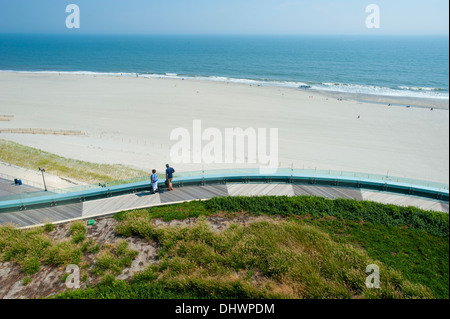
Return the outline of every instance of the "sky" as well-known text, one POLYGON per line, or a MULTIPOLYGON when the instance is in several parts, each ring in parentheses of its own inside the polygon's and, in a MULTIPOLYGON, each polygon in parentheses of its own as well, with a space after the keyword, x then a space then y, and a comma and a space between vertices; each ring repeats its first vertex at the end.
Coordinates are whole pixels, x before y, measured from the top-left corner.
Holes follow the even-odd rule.
POLYGON ((87 34, 199 34, 222 35, 349 35, 347 34, 412 35, 449 34, 449 0, 265 0, 78 0, 0 0, 0 33, 87 34), (70 4, 76 4, 80 10, 80 28, 67 29, 66 24, 66 7, 70 4), (367 28, 366 20, 370 13, 366 13, 366 7, 370 4, 376 4, 380 9, 380 28, 367 28))

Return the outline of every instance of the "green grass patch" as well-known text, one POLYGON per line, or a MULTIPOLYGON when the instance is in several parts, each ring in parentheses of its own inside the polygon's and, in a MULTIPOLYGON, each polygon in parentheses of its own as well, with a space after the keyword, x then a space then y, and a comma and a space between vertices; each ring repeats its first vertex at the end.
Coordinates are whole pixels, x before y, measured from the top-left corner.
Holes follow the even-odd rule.
MULTIPOLYGON (((69 229, 72 238, 72 242, 76 244, 84 242, 86 238, 85 235, 87 230, 86 229, 85 222, 77 221, 73 222, 70 226, 70 231, 69 229)), ((83 251, 87 249, 82 249, 83 251)))
POLYGON ((429 287, 437 298, 449 298, 449 243, 448 238, 442 238, 429 234, 422 230, 414 230, 404 227, 392 227, 348 220, 331 218, 310 218, 304 219, 292 218, 301 223, 307 223, 316 226, 330 234, 334 241, 341 243, 350 243, 355 246, 363 248, 372 258, 377 259, 398 270, 411 282, 420 283, 429 287))
MULTIPOLYGON (((148 226, 148 222, 155 218, 161 218, 166 221, 188 218, 193 212, 197 216, 209 216, 215 212, 231 216, 244 212, 254 215, 280 215, 294 220, 298 223, 310 224, 330 234, 333 241, 340 243, 347 243, 365 250, 369 256, 401 272, 405 278, 414 283, 419 283, 430 288, 436 298, 449 298, 449 253, 448 230, 448 214, 423 210, 412 207, 400 207, 370 202, 359 202, 355 200, 329 200, 318 197, 224 197, 202 202, 198 201, 181 204, 155 207, 148 209, 119 213, 115 219, 129 222, 118 225, 118 231, 125 235, 135 234, 138 221, 144 222, 139 228, 140 235, 157 240, 158 234, 154 228, 148 226)), ((167 250, 163 247, 160 254, 165 255, 167 250)))
POLYGON ((262 298, 449 298, 449 262, 448 215, 413 208, 347 200, 329 200, 311 197, 255 197, 251 198, 216 198, 209 201, 199 201, 124 212, 114 215, 117 221, 116 232, 124 237, 137 236, 156 242, 159 262, 126 282, 114 279, 125 267, 130 266, 137 253, 129 248, 126 240, 101 247, 92 240, 86 240, 86 222, 75 222, 69 225, 70 238, 61 242, 51 240, 45 227, 26 230, 20 230, 9 227, 0 227, 0 261, 16 261, 28 276, 34 274, 43 263, 52 265, 81 264, 85 253, 92 254, 93 274, 103 278, 101 283, 83 290, 64 293, 56 298, 230 298, 235 299, 262 298), (251 223, 245 226, 233 223, 226 231, 213 232, 203 220, 214 214, 225 217, 269 215, 286 217, 281 219, 251 223), (366 289, 365 284, 365 267, 370 264, 377 264, 381 271, 381 289, 366 289), (199 218, 196 225, 189 227, 156 227, 153 222, 157 217, 165 221, 199 218))
POLYGON ((22 230, 16 229, 10 226, 5 227, 0 227, 0 261, 5 262, 15 262, 20 265, 23 271, 28 274, 33 274, 40 270, 40 262, 46 255, 52 244, 51 240, 47 237, 42 228, 40 228, 29 230, 22 230))
POLYGON ((134 258, 138 255, 137 251, 129 249, 127 241, 124 240, 111 247, 103 251, 97 259, 93 272, 95 275, 103 276, 110 273, 115 275, 119 275, 125 267, 130 267, 134 258))
POLYGON ((292 215, 301 216, 311 216, 315 218, 319 218, 327 216, 331 216, 342 219, 357 221, 361 220, 375 224, 396 227, 404 226, 413 229, 422 230, 433 235, 449 238, 449 215, 441 212, 426 211, 415 207, 404 207, 367 201, 363 201, 344 199, 337 199, 333 200, 320 197, 308 196, 297 196, 293 197, 283 196, 276 197, 266 196, 260 196, 258 197, 216 197, 204 202, 205 208, 210 211, 245 212, 250 212, 256 214, 278 215, 287 217, 292 215))
POLYGON ((108 164, 99 164, 65 158, 57 155, 34 148, 25 146, 14 142, 0 139, 0 161, 29 169, 36 170, 40 167, 45 168, 48 173, 59 176, 69 178, 88 183, 94 183, 114 181, 136 177, 149 175, 149 173, 142 170, 138 170, 127 167, 123 165, 116 164, 112 165, 108 164))
POLYGON ((70 227, 71 238, 65 241, 57 242, 50 238, 47 233, 49 231, 47 226, 29 229, 18 229, 11 226, 6 226, 0 227, 0 262, 16 262, 25 274, 32 275, 38 272, 43 264, 58 266, 65 266, 71 264, 80 264, 84 252, 94 248, 90 248, 95 246, 92 241, 85 241, 85 234, 86 230, 81 222, 76 222, 70 227))
POLYGON ((64 293, 54 297, 57 299, 64 299, 68 298, 73 299, 191 299, 198 298, 198 296, 191 292, 186 292, 182 293, 178 292, 173 292, 167 289, 167 287, 157 282, 150 282, 130 285, 130 284, 121 280, 115 280, 112 278, 108 278, 94 287, 88 287, 83 290, 75 290, 71 292, 64 293))
POLYGON ((159 264, 151 266, 144 272, 134 277, 131 283, 112 280, 97 287, 92 287, 85 291, 68 292, 58 297, 65 298, 127 298, 160 296, 165 298, 189 295, 196 298, 357 298, 433 298, 432 291, 425 286, 407 281, 401 273, 379 261, 373 259, 364 251, 348 243, 339 243, 333 240, 329 234, 312 225, 307 225, 292 221, 252 223, 247 227, 234 224, 223 232, 212 232, 206 224, 201 222, 192 227, 173 227, 157 228, 151 224, 151 219, 148 214, 133 214, 123 217, 116 229, 120 234, 140 236, 157 242, 161 247, 159 264), (381 289, 369 289, 365 288, 366 266, 375 263, 381 268, 381 289))
POLYGON ((82 253, 78 246, 70 242, 62 242, 53 245, 46 253, 45 258, 45 263, 58 266, 62 265, 79 264, 81 260, 82 253))
POLYGON ((27 276, 23 278, 22 283, 22 284, 26 286, 27 285, 30 283, 31 283, 31 278, 28 276, 27 276))
POLYGON ((139 215, 143 213, 147 214, 150 219, 156 219, 160 218, 167 222, 174 220, 183 220, 189 218, 197 218, 201 216, 209 216, 212 214, 212 210, 207 209, 202 201, 193 201, 180 204, 159 206, 153 207, 146 209, 142 209, 129 211, 125 211, 115 214, 114 217, 116 220, 120 221, 126 218, 131 214, 135 214, 139 215))
POLYGON ((55 227, 52 223, 48 223, 44 225, 44 229, 46 233, 47 231, 47 233, 52 231, 56 228, 55 227))
MULTIPOLYGON (((219 212, 226 212, 232 215, 238 212, 249 212, 253 215, 265 214, 270 215, 279 215, 291 218, 300 223, 311 224, 330 234, 333 241, 340 243, 347 243, 365 250, 369 256, 401 272, 406 279, 413 283, 419 283, 430 288, 436 298, 449 298, 449 253, 448 230, 448 215, 444 213, 427 211, 411 207, 400 207, 370 202, 361 202, 343 199, 335 200, 328 200, 317 197, 299 197, 285 198, 273 197, 229 198, 216 198, 203 202, 199 201, 176 205, 155 207, 150 209, 130 212, 124 212, 116 216, 118 220, 130 220, 143 218, 147 221, 156 218, 162 218, 167 221, 176 216, 180 219, 184 216, 189 216, 191 207, 199 215, 207 216, 219 212), (180 211, 184 213, 177 216, 180 211)), ((136 231, 133 222, 119 225, 118 230, 124 233, 132 234, 136 231)), ((144 226, 140 230, 143 236, 150 238, 156 238, 155 230, 144 226)), ((166 253, 163 248, 161 254, 166 253)))
POLYGON ((69 230, 71 235, 78 234, 83 234, 83 236, 86 232, 86 229, 85 222, 81 221, 76 221, 70 224, 70 230, 69 230))
POLYGON ((40 269, 40 261, 38 257, 31 255, 32 256, 27 256, 21 261, 21 265, 23 270, 26 274, 33 274, 39 271, 40 269))
POLYGON ((445 213, 428 211, 412 207, 403 207, 372 202, 342 199, 331 200, 319 197, 302 196, 298 197, 235 197, 217 198, 204 202, 205 207, 212 211, 249 211, 253 214, 279 215, 293 218, 299 221, 312 224, 329 233, 336 242, 350 243, 365 250, 370 257, 378 260, 398 270, 411 282, 420 283, 429 287, 437 298, 449 298, 449 215, 445 213))

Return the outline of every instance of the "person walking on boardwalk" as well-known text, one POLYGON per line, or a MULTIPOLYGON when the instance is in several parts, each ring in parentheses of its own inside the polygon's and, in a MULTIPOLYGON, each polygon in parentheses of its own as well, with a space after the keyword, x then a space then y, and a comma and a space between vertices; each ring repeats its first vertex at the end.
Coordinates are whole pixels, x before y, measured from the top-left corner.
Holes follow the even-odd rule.
POLYGON ((154 193, 157 193, 158 191, 158 178, 156 173, 156 169, 153 169, 152 172, 151 179, 151 183, 153 190, 154 193))
POLYGON ((173 173, 175 173, 175 170, 167 164, 166 165, 166 179, 168 182, 169 191, 172 191, 173 189, 172 181, 173 177, 173 173))

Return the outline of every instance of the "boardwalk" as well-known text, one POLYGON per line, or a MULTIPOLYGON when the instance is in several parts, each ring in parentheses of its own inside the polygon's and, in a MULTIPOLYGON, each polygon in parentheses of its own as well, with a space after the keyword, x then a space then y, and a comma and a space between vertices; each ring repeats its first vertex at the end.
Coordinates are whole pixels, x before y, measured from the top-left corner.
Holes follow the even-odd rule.
POLYGON ((121 211, 195 200, 202 200, 220 196, 259 196, 263 195, 280 196, 293 196, 306 195, 319 196, 332 199, 341 198, 364 200, 407 206, 414 206, 428 210, 449 212, 448 202, 433 200, 428 200, 410 196, 394 194, 385 192, 369 191, 351 188, 283 184, 228 184, 224 185, 197 186, 177 188, 173 192, 163 191, 157 195, 149 192, 144 192, 65 205, 24 211, 0 214, 0 224, 12 224, 22 227, 44 224, 49 222, 60 223, 76 219, 83 219, 111 215, 121 211))

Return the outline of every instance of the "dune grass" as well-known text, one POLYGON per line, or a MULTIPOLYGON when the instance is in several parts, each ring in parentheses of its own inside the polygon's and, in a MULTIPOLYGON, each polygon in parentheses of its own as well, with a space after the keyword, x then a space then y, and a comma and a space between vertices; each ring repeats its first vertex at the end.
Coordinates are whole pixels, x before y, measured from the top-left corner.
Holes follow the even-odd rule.
POLYGON ((211 212, 221 211, 230 212, 244 212, 249 211, 254 214, 278 215, 316 226, 330 234, 336 242, 350 243, 366 250, 370 257, 378 260, 400 271, 408 280, 425 285, 432 290, 436 298, 449 298, 449 215, 441 212, 426 211, 415 207, 404 207, 373 202, 342 199, 333 200, 315 196, 281 197, 260 196, 262 197, 228 197, 216 198, 197 204, 204 206, 204 210, 211 212))
POLYGON ((73 263, 83 266, 95 266, 88 276, 95 275, 103 279, 99 284, 80 290, 68 291, 55 298, 293 298, 449 298, 449 262, 448 215, 367 202, 323 201, 319 198, 287 198, 263 197, 261 208, 249 207, 256 204, 258 198, 243 199, 225 198, 156 207, 119 213, 114 216, 118 222, 116 232, 124 238, 137 235, 154 243, 158 250, 158 262, 132 277, 131 281, 115 280, 121 269, 130 265, 137 253, 128 248, 126 241, 100 247, 86 237, 86 222, 74 222, 69 227, 70 238, 56 243, 47 234, 53 229, 48 225, 36 229, 21 230, 10 227, 0 227, 0 261, 13 261, 20 265, 25 274, 30 276, 38 271, 43 264, 62 265, 73 263), (262 216, 264 220, 245 225, 233 224, 223 232, 211 231, 205 220, 217 215, 224 218, 262 216), (379 265, 381 274, 381 289, 367 289, 365 267, 370 264, 379 265), (157 217, 166 221, 197 218, 197 223, 188 227, 157 227, 153 222, 157 217), (90 265, 84 265, 88 253, 90 265))
POLYGON ((70 237, 57 241, 51 238, 48 233, 54 229, 47 224, 42 227, 22 230, 9 226, 0 227, 0 262, 13 262, 17 263, 25 274, 29 275, 33 275, 39 271, 44 265, 59 266, 66 266, 71 264, 75 264, 81 267, 86 266, 90 266, 85 257, 90 254, 90 260, 96 260, 92 273, 100 278, 112 274, 119 274, 123 268, 129 266, 138 252, 128 248, 128 242, 122 241, 113 245, 109 244, 101 247, 94 241, 86 238, 86 222, 82 221, 75 221, 70 224, 69 229, 70 237))
POLYGON ((204 202, 205 208, 210 211, 243 212, 250 212, 254 214, 261 214, 286 216, 311 216, 317 218, 331 216, 336 218, 348 220, 369 222, 375 224, 396 227, 405 227, 418 230, 422 230, 433 235, 449 238, 449 214, 441 212, 428 211, 411 206, 407 207, 399 206, 368 201, 360 201, 341 198, 335 199, 331 199, 315 196, 279 196, 275 197, 271 196, 258 196, 248 197, 240 196, 238 197, 216 197, 204 202))
POLYGON ((400 272, 372 258, 363 250, 355 247, 348 243, 338 243, 332 240, 331 236, 317 227, 292 221, 269 222, 265 221, 252 223, 248 226, 233 224, 224 232, 214 232, 202 221, 191 227, 173 227, 157 228, 151 224, 152 217, 145 213, 134 212, 127 215, 116 228, 117 232, 125 236, 136 235, 155 241, 162 247, 159 254, 160 263, 149 267, 146 271, 135 276, 130 283, 112 280, 87 289, 64 293, 58 298, 166 298, 172 296, 189 296, 193 298, 232 298, 247 299, 276 298, 291 299, 306 298, 310 299, 327 298, 433 298, 433 293, 429 288, 406 280, 400 272), (378 264, 381 272, 381 289, 368 289, 365 285, 365 269, 368 264, 378 264))
POLYGON ((82 253, 81 249, 81 244, 76 244, 70 241, 66 241, 57 243, 50 238, 43 227, 26 230, 17 229, 11 226, 4 226, 0 228, 0 262, 6 262, 10 261, 18 263, 23 270, 27 275, 32 275, 38 272, 43 264, 53 265, 58 266, 63 265, 76 264, 80 263, 82 253))
POLYGON ((111 278, 97 286, 60 295, 58 298, 331 298, 448 298, 449 261, 448 216, 439 213, 367 202, 339 200, 335 201, 312 197, 284 198, 275 197, 233 198, 224 197, 206 201, 198 201, 119 213, 114 216, 119 222, 116 231, 124 237, 139 236, 155 242, 160 248, 159 255, 160 263, 151 266, 144 272, 134 276, 131 282, 125 282, 111 278), (252 216, 265 214, 285 217, 280 220, 258 222, 245 226, 234 224, 229 229, 219 233, 211 231, 207 225, 201 222, 193 227, 155 227, 152 221, 158 217, 166 221, 194 218, 203 219, 218 213, 222 216, 235 217, 242 214, 252 216), (381 289, 368 289, 365 285, 365 267, 370 264, 379 265, 381 274, 381 289))
MULTIPOLYGON (((329 217, 325 218, 303 218, 299 222, 316 226, 330 234, 333 240, 339 243, 348 243, 365 250, 370 257, 379 260, 401 272, 406 279, 414 283, 420 283, 430 288, 433 292, 435 298, 449 298, 449 244, 448 237, 438 237, 421 230, 415 230, 404 227, 391 227, 367 222, 346 220, 329 217)), ((291 218, 297 220, 299 218, 291 218)))
POLYGON ((10 141, 0 139, 0 161, 29 169, 36 170, 40 167, 45 168, 47 172, 54 175, 88 183, 101 183, 117 180, 149 175, 148 172, 131 168, 118 164, 99 164, 66 158, 47 152, 34 148, 26 146, 10 141))
POLYGON ((97 275, 101 276, 110 275, 119 275, 125 267, 130 267, 134 258, 138 255, 137 251, 129 249, 127 241, 123 240, 113 246, 108 246, 100 252, 97 258, 96 263, 92 272, 97 275))

